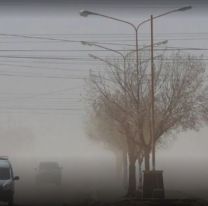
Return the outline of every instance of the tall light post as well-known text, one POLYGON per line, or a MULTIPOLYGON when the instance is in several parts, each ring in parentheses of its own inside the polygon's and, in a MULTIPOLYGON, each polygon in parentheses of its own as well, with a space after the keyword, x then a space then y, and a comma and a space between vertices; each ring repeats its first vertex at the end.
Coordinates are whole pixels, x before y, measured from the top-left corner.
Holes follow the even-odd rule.
MULTIPOLYGON (((116 21, 130 25, 133 29, 135 33, 135 39, 136 57, 136 65, 137 77, 137 81, 139 81, 139 63, 138 44, 138 31, 140 27, 141 26, 146 23, 149 22, 153 22, 153 20, 172 13, 184 11, 188 10, 192 8, 191 6, 187 6, 171 10, 153 17, 152 15, 151 18, 147 19, 136 25, 128 21, 113 17, 99 13, 94 12, 86 10, 82 10, 80 11, 80 15, 84 17, 88 17, 89 15, 93 15, 102 17, 116 21)), ((151 125, 152 141, 152 149, 153 149, 155 148, 154 143, 155 145, 154 136, 154 113, 154 106, 153 102, 152 103, 152 117, 153 115, 152 121, 153 121, 151 125)), ((153 61, 152 59, 151 73, 151 77, 154 78, 154 75, 153 61)), ((152 101, 154 101, 154 89, 152 85, 152 91, 151 100, 152 101)), ((153 162, 154 160, 153 166, 153 170, 155 170, 155 154, 153 154, 153 162)), ((152 32, 152 36, 151 38, 153 44, 153 27, 151 27, 152 32)), ((153 45, 152 48, 151 56, 153 56, 153 45)), ((154 84, 154 79, 151 80, 152 84, 153 86, 154 84)), ((138 89, 138 101, 139 99, 139 88, 138 89)), ((139 82, 137 82, 138 86, 139 87, 139 82)), ((154 151, 151 152, 155 153, 154 151)))
POLYGON ((186 6, 188 7, 184 7, 171 11, 167 12, 163 14, 153 17, 153 15, 150 16, 150 20, 151 38, 151 130, 152 148, 152 169, 155 170, 155 120, 154 103, 155 99, 154 94, 154 89, 155 91, 154 84, 155 80, 154 79, 154 49, 153 32, 153 19, 166 15, 171 13, 180 11, 184 11, 188 10, 192 8, 191 6, 186 6))
POLYGON ((153 15, 150 16, 151 24, 150 22, 151 36, 151 129, 151 133, 152 149, 152 169, 154 172, 155 168, 155 117, 154 102, 155 98, 154 91, 154 84, 155 80, 154 75, 154 58, 153 60, 154 51, 153 30, 153 15))

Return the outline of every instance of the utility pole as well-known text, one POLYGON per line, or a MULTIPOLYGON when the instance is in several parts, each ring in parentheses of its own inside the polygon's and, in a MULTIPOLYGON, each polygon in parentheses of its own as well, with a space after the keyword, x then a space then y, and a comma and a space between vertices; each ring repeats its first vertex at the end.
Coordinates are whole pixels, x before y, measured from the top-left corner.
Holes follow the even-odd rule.
POLYGON ((154 84, 154 66, 154 50, 153 33, 153 18, 152 14, 150 18, 151 22, 151 132, 152 138, 151 136, 152 142, 152 170, 155 170, 155 119, 154 102, 154 89, 155 91, 154 84))

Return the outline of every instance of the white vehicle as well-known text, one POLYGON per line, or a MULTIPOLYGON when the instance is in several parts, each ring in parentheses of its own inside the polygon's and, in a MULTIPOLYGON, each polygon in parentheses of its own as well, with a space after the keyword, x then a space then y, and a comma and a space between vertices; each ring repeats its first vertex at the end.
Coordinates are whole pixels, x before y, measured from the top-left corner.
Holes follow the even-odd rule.
POLYGON ((12 166, 7 157, 0 157, 0 201, 3 201, 8 202, 8 205, 11 206, 13 205, 14 189, 14 181, 19 179, 18 175, 17 177, 16 175, 14 178, 12 166))

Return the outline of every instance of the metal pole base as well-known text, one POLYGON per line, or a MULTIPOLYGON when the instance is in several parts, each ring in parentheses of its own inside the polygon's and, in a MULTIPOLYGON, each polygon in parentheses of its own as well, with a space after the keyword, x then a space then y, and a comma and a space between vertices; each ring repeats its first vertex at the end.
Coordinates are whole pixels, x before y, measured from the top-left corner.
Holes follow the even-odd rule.
POLYGON ((163 171, 144 171, 143 176, 143 193, 142 195, 143 199, 163 199, 165 198, 165 194, 163 180, 163 171))

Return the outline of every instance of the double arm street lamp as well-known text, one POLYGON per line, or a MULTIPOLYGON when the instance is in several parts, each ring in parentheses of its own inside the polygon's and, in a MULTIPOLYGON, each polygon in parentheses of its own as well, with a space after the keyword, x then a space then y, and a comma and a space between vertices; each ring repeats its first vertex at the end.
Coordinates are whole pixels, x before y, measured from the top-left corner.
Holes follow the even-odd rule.
MULTIPOLYGON (((109 48, 109 47, 102 46, 101 44, 98 44, 94 42, 82 41, 81 42, 82 45, 93 46, 104 49, 105 50, 113 52, 118 54, 122 57, 123 61, 124 66, 123 64, 124 71, 125 73, 126 67, 126 60, 129 55, 137 51, 133 50, 124 55, 123 53, 117 50, 109 48)), ((154 43, 154 46, 158 46, 163 44, 167 44, 168 41, 166 39, 165 41, 161 41, 161 42, 154 43)), ((152 45, 149 45, 145 46, 141 48, 138 49, 140 50, 145 49, 151 46, 152 45)), ((105 62, 102 58, 98 58, 100 57, 96 58, 99 59, 104 62, 105 62)), ((106 64, 107 62, 106 60, 106 64)))
MULTIPOLYGON (((84 17, 88 17, 90 15, 94 15, 106 18, 120 22, 130 25, 134 30, 135 32, 135 38, 136 56, 136 63, 137 75, 139 75, 139 63, 138 46, 138 30, 142 24, 143 25, 145 23, 150 21, 150 19, 147 19, 138 24, 137 26, 134 24, 125 20, 120 19, 106 15, 99 13, 94 12, 86 10, 81 10, 80 13, 80 15, 84 17)), ((156 16, 152 18, 154 18, 155 19, 169 14, 172 13, 180 11, 184 11, 193 8, 190 6, 186 6, 181 8, 172 10, 156 16)))
MULTIPOLYGON (((153 19, 156 19, 169 14, 177 12, 184 11, 188 10, 192 8, 191 6, 186 6, 178 9, 171 10, 167 12, 154 16, 151 15, 151 18, 147 19, 136 25, 128 21, 113 17, 99 13, 94 12, 86 10, 81 10, 80 13, 81 16, 86 17, 90 15, 93 15, 102 17, 116 21, 130 25, 133 29, 135 33, 135 39, 136 59, 136 66, 137 76, 137 80, 138 82, 139 74, 139 62, 138 43, 138 31, 140 27, 141 26, 146 23, 149 22, 151 22, 151 68, 151 84, 152 84, 151 88, 152 92, 151 99, 152 104, 151 111, 151 118, 152 122, 151 127, 152 150, 152 169, 155 170, 155 145, 154 122, 154 75, 153 56, 153 19)), ((139 89, 138 90, 138 99, 139 97, 139 89)), ((139 83, 138 86, 139 87, 139 83)))

